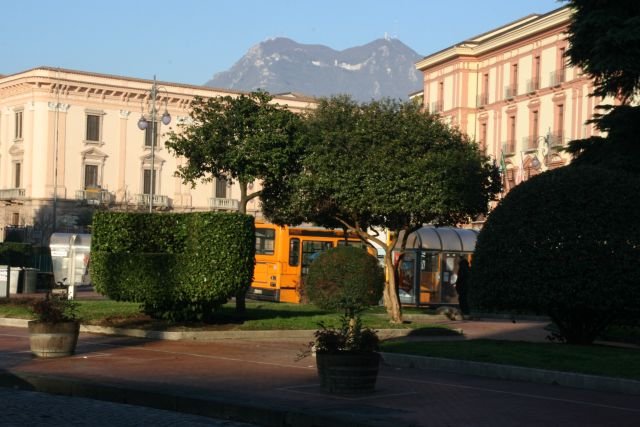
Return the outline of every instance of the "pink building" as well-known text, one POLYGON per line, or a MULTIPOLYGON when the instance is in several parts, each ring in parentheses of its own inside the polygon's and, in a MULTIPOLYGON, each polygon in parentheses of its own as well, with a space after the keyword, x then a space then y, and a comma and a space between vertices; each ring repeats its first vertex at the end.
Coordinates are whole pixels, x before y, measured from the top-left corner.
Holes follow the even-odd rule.
POLYGON ((602 103, 602 99, 588 96, 593 92, 593 82, 578 69, 570 66, 565 55, 568 45, 566 34, 572 11, 568 6, 541 15, 533 14, 430 55, 415 65, 424 74, 423 105, 431 111, 439 113, 447 122, 465 132, 499 163, 504 159, 505 171, 505 192, 527 178, 540 172, 567 164, 571 157, 560 151, 571 140, 592 136, 596 130, 585 122, 593 117, 596 106, 602 103))

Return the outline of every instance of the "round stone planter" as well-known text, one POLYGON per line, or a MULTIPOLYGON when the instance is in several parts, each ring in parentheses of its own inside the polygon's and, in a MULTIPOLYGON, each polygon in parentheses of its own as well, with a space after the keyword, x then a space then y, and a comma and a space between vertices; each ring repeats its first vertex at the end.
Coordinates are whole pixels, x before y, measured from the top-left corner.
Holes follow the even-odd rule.
POLYGON ((316 357, 317 368, 322 390, 330 393, 349 394, 355 394, 370 393, 374 391, 379 367, 380 354, 373 352, 368 352, 362 353, 352 352, 330 353, 317 352, 316 357))
POLYGON ((69 322, 51 323, 36 321, 30 321, 28 324, 31 352, 38 357, 49 358, 62 357, 69 356, 74 354, 78 338, 80 323, 76 321, 69 322))

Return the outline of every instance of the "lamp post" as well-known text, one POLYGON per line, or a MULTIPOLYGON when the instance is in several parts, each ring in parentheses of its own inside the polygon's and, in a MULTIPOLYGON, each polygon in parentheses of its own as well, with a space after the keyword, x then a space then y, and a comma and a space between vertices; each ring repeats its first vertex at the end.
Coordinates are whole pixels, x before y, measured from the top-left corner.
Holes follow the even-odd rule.
MULTIPOLYGON (((151 118, 151 143, 150 147, 151 151, 150 189, 149 200, 149 212, 153 213, 153 204, 155 179, 155 164, 154 166, 155 155, 156 125, 156 113, 157 115, 156 105, 159 86, 157 86, 156 76, 154 74, 153 84, 150 92, 151 102, 152 103, 150 112, 151 118)), ((146 131, 149 125, 149 121, 144 116, 144 110, 138 122, 139 129, 146 131)), ((165 110, 162 116, 161 121, 164 125, 168 125, 171 121, 171 117, 167 109, 167 100, 165 100, 165 110)))

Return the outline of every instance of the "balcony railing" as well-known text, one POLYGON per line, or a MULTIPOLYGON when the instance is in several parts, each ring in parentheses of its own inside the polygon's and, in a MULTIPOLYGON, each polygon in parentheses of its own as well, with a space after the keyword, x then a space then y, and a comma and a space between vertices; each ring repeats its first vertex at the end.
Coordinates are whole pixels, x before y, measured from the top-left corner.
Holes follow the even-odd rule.
POLYGON ((515 140, 509 140, 505 142, 503 142, 502 147, 503 153, 506 155, 511 155, 515 154, 515 140))
POLYGON ((511 99, 518 95, 517 85, 507 85, 509 86, 505 86, 505 99, 511 99))
POLYGON ((564 69, 559 69, 561 70, 557 70, 550 73, 550 86, 555 87, 553 86, 558 86, 563 83, 565 82, 566 76, 566 70, 564 69))
POLYGON ((482 107, 488 104, 488 95, 487 93, 483 93, 477 96, 477 107, 482 107))
POLYGON ((239 202, 237 199, 217 198, 208 198, 209 207, 210 209, 232 210, 237 211, 239 206, 239 202))
POLYGON ((537 135, 534 135, 530 136, 526 136, 522 138, 522 150, 525 151, 533 151, 538 149, 538 144, 540 137, 537 135))
POLYGON ((433 113, 443 112, 443 102, 441 101, 435 101, 437 102, 432 102, 431 105, 430 111, 433 113))
MULTIPOLYGON (((169 200, 168 196, 155 194, 153 196, 153 206, 167 208, 165 207, 169 207, 169 200)), ((147 206, 149 205, 150 198, 150 194, 136 194, 134 197, 134 202, 136 205, 147 206)))
POLYGON ((4 200, 19 199, 25 198, 26 193, 25 189, 20 188, 17 188, 13 189, 1 189, 0 192, 0 200, 4 200))
POLYGON ((540 88, 540 80, 537 78, 532 78, 534 79, 529 79, 527 82, 527 93, 531 93, 534 92, 540 88))
POLYGON ((113 195, 106 190, 97 188, 89 188, 82 190, 77 190, 75 194, 75 200, 83 200, 90 204, 110 204, 113 200, 113 195))
POLYGON ((561 132, 556 131, 555 133, 549 134, 549 138, 548 143, 550 147, 559 147, 564 145, 564 134, 561 132))

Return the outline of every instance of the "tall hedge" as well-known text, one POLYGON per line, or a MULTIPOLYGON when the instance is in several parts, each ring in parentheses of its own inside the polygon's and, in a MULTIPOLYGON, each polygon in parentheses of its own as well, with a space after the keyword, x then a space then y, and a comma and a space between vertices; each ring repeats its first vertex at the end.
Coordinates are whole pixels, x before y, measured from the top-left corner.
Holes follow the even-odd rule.
POLYGON ((207 320, 218 307, 239 291, 248 289, 253 276, 255 241, 253 218, 242 214, 214 213, 165 214, 98 212, 94 217, 90 268, 94 284, 97 291, 115 300, 140 302, 147 313, 155 317, 176 320, 207 320))
POLYGON ((640 311, 640 224, 636 216, 640 210, 640 181, 637 176, 591 166, 569 166, 536 176, 513 189, 491 214, 478 237, 471 274, 470 301, 475 309, 519 312, 526 311, 549 315, 556 324, 567 342, 586 344, 591 343, 605 327, 614 321, 637 318, 640 311))

